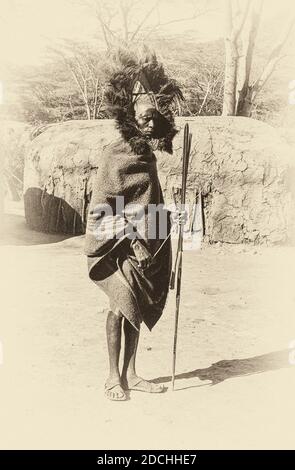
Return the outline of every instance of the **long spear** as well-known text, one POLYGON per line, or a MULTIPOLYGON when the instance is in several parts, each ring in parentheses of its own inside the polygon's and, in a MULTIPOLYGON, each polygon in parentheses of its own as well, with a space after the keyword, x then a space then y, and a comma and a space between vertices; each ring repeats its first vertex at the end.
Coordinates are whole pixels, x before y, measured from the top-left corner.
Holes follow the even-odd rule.
MULTIPOLYGON (((174 332, 173 353, 172 376, 172 390, 174 391, 176 359, 178 325, 180 301, 181 288, 182 268, 183 237, 183 226, 182 223, 179 227, 179 231, 178 244, 175 262, 174 270, 172 271, 170 283, 170 288, 174 290, 175 284, 175 278, 176 280, 176 300, 175 323, 174 332)), ((189 131, 189 127, 187 123, 186 124, 184 130, 183 152, 182 167, 182 175, 181 198, 181 210, 185 210, 186 191, 186 187, 188 168, 191 145, 192 135, 189 131)))

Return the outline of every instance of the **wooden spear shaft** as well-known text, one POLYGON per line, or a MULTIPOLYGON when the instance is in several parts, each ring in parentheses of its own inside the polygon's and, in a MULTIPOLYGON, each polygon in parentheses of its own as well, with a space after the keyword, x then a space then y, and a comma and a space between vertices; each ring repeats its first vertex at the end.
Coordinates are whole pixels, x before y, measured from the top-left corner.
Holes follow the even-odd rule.
MULTIPOLYGON (((175 376, 176 362, 177 348, 178 326, 180 303, 181 286, 182 272, 182 263, 183 241, 183 225, 181 224, 179 228, 179 234, 177 251, 176 255, 175 266, 171 276, 170 288, 174 289, 176 278, 176 303, 175 318, 174 333, 173 350, 172 373, 172 390, 174 391, 175 376)), ((182 170, 181 202, 181 210, 185 210, 186 187, 188 168, 191 145, 192 136, 189 132, 189 127, 186 123, 184 131, 183 153, 182 170)))

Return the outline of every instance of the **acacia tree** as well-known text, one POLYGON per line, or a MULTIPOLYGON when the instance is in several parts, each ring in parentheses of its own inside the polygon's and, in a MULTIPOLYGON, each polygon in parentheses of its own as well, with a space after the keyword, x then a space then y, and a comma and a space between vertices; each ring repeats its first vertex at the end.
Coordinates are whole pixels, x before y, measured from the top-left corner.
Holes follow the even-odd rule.
POLYGON ((7 79, 12 98, 16 97, 17 101, 9 100, 5 107, 6 115, 11 119, 17 119, 37 125, 44 123, 57 122, 72 119, 97 119, 105 116, 104 101, 106 58, 104 54, 99 54, 95 48, 91 46, 74 42, 65 41, 58 47, 49 49, 46 62, 33 66, 12 66, 7 69, 7 79))
POLYGON ((272 49, 260 74, 256 79, 251 81, 251 72, 253 72, 253 60, 255 47, 263 6, 263 0, 249 0, 241 6, 240 0, 227 0, 227 8, 226 12, 227 26, 225 41, 225 51, 226 55, 223 109, 223 115, 233 115, 250 116, 257 97, 274 71, 282 56, 282 50, 289 37, 294 25, 294 18, 291 19, 272 49))
MULTIPOLYGON (((202 48, 200 47, 197 52, 190 57, 190 60, 183 61, 181 67, 179 66, 180 62, 174 58, 170 59, 166 67, 170 75, 175 77, 181 87, 185 100, 181 105, 181 110, 175 113, 179 115, 199 116, 212 115, 220 115, 222 111, 224 71, 222 65, 217 61, 213 61, 208 54, 202 54, 202 48), (207 60, 201 60, 205 55, 207 60)), ((208 51, 208 46, 204 46, 208 51)))
POLYGON ((214 0, 187 0, 183 1, 183 10, 189 10, 182 16, 175 16, 165 20, 165 7, 169 2, 169 0, 154 0, 149 3, 141 0, 117 0, 113 3, 108 0, 88 0, 88 5, 94 13, 98 21, 100 34, 108 50, 118 47, 134 45, 140 42, 150 41, 152 37, 165 30, 168 26, 182 22, 191 22, 213 10, 214 0))
POLYGON ((17 103, 11 103, 7 113, 10 119, 15 119, 28 122, 37 125, 77 118, 85 118, 85 111, 83 105, 70 76, 62 61, 56 57, 49 62, 37 66, 23 67, 12 67, 9 71, 9 85, 17 99, 17 103))
MULTIPOLYGON (((97 119, 100 115, 103 106, 106 80, 105 73, 105 69, 106 57, 93 50, 89 45, 82 44, 69 40, 64 42, 63 47, 52 50, 62 61, 69 79, 73 84, 83 104, 87 119, 97 119)), ((72 107, 72 103, 69 99, 69 106, 72 107)))

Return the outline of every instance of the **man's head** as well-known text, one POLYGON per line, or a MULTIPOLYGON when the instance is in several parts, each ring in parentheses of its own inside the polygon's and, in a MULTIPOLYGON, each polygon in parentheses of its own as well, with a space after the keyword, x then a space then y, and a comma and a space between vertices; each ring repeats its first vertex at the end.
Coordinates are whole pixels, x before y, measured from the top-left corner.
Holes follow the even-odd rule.
POLYGON ((157 130, 156 128, 157 124, 157 110, 150 105, 152 104, 143 104, 135 107, 135 117, 138 127, 143 135, 148 138, 154 138, 157 130))
POLYGON ((149 143, 153 148, 156 144, 158 150, 172 153, 172 140, 177 133, 173 113, 174 105, 183 99, 180 89, 175 80, 167 76, 163 66, 153 52, 145 50, 141 55, 129 50, 119 50, 113 59, 113 71, 109 81, 105 96, 110 115, 115 118, 117 126, 124 140, 130 144, 135 153, 142 152, 143 148, 149 148, 149 143))
POLYGON ((171 129, 171 125, 169 122, 156 108, 152 107, 151 103, 139 103, 134 107, 135 113, 135 120, 140 131, 147 139, 160 139, 165 137, 171 129))

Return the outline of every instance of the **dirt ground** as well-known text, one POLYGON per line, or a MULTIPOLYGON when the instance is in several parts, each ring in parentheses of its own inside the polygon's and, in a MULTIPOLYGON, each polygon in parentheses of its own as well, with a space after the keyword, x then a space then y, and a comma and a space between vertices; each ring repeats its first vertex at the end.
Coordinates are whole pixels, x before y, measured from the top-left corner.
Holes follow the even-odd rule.
POLYGON ((165 384, 168 388, 166 393, 155 396, 132 391, 129 401, 122 403, 107 402, 102 392, 107 372, 107 356, 105 334, 105 313, 108 306, 107 299, 87 277, 86 260, 83 254, 83 237, 67 238, 30 231, 25 225, 21 208, 2 220, 0 247, 1 253, 1 278, 0 359, 1 408, 0 449, 172 449, 295 448, 294 426, 295 422, 295 367, 290 359, 294 358, 290 343, 295 339, 295 249, 288 247, 266 247, 224 246, 204 247, 198 251, 184 253, 183 284, 179 331, 176 391, 172 392, 170 383, 174 314, 174 292, 171 292, 164 314, 152 333, 143 327, 138 356, 138 372, 145 377, 165 384))

